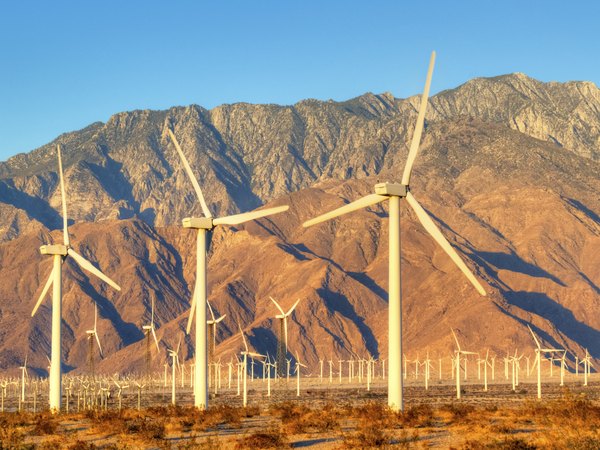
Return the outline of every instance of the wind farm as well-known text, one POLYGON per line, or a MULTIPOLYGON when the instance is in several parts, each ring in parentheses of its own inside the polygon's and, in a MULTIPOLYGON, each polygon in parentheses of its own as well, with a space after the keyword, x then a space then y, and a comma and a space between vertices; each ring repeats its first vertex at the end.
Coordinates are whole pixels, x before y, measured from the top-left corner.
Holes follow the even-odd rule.
POLYGON ((207 109, 194 105, 114 114, 108 121, 62 135, 43 147, 0 163, 0 348, 0 444, 7 447, 112 448, 411 448, 595 448, 600 417, 600 270, 600 169, 598 151, 600 92, 592 82, 544 83, 520 73, 472 80, 434 95, 436 51, 431 53, 427 66, 416 60, 403 71, 425 74, 423 91, 405 98, 369 93, 344 101, 303 100, 288 106, 235 103, 207 109))

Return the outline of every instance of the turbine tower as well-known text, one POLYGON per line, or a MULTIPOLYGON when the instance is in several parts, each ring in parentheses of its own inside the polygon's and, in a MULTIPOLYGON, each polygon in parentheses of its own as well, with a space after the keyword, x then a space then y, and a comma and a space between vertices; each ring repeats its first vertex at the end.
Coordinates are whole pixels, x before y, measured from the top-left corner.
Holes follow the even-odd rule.
POLYGON ((94 322, 94 328, 91 330, 87 330, 86 332, 88 336, 89 350, 88 356, 89 360, 89 371, 93 380, 95 376, 94 363, 94 340, 95 340, 99 349, 99 353, 101 358, 103 357, 102 349, 97 331, 97 304, 98 303, 94 302, 95 309, 94 322))
POLYGON ((279 319, 280 327, 280 331, 277 352, 277 358, 278 376, 282 378, 284 375, 284 367, 287 354, 288 344, 288 328, 287 319, 292 313, 298 304, 300 299, 297 300, 287 313, 283 310, 277 301, 273 297, 269 297, 271 301, 275 304, 281 313, 280 315, 275 315, 276 319, 279 319))
POLYGON ((160 351, 159 344, 155 331, 154 318, 154 308, 155 302, 153 296, 151 306, 151 321, 149 325, 143 325, 142 328, 146 336, 146 375, 150 375, 151 357, 151 348, 150 335, 152 335, 158 352, 160 351))
POLYGON ((207 236, 217 225, 236 225, 260 218, 283 212, 289 209, 288 205, 218 218, 214 218, 209 210, 197 180, 176 138, 170 128, 167 128, 168 134, 175 147, 190 180, 199 199, 204 216, 199 218, 191 217, 183 219, 183 228, 197 229, 196 258, 196 277, 194 291, 192 297, 190 315, 186 331, 189 335, 193 319, 196 323, 195 344, 194 399, 194 406, 205 410, 208 406, 208 380, 207 335, 206 311, 207 307, 207 255, 208 243, 207 236), (199 303, 199 307, 195 306, 199 303))
POLYGON ((412 169, 418 150, 424 123, 425 112, 427 103, 436 52, 432 52, 427 77, 416 124, 401 183, 380 183, 375 186, 375 192, 349 204, 305 222, 303 226, 308 227, 363 208, 371 206, 389 199, 389 310, 388 405, 394 411, 403 411, 403 386, 401 362, 402 354, 401 252, 400 239, 400 200, 405 199, 414 211, 424 228, 449 256, 475 287, 481 295, 485 295, 485 291, 481 285, 443 235, 430 217, 409 190, 409 186, 412 169))
POLYGON ((32 318, 47 294, 51 284, 53 288, 52 299, 52 326, 51 359, 49 382, 49 407, 52 413, 60 412, 62 395, 61 382, 62 375, 61 368, 61 331, 62 309, 62 264, 69 256, 83 269, 89 272, 119 291, 121 290, 118 285, 72 248, 69 241, 67 208, 62 166, 60 145, 57 145, 58 166, 59 170, 63 219, 63 244, 46 245, 40 246, 40 253, 44 255, 51 255, 53 259, 53 268, 40 296, 32 312, 32 318))

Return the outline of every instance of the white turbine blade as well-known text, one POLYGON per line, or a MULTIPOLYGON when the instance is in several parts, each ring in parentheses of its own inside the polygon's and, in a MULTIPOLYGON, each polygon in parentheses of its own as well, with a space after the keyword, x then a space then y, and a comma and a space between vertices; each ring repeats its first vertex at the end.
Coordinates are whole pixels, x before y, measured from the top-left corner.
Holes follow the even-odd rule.
POLYGON ((314 225, 334 218, 360 209, 374 205, 388 199, 388 197, 376 194, 370 194, 334 210, 311 219, 303 223, 303 227, 309 227, 314 225))
POLYGON ((96 333, 97 327, 97 303, 94 302, 95 307, 95 311, 94 326, 94 333, 96 333))
POLYGON ((418 202, 411 192, 407 192, 406 199, 415 212, 421 223, 426 230, 448 255, 482 296, 486 295, 485 290, 477 279, 468 268, 454 249, 446 239, 431 218, 418 202))
POLYGON ((189 334, 191 329, 192 323, 194 319, 195 315, 196 301, 196 289, 195 289, 192 297, 192 301, 191 305, 190 314, 188 318, 188 321, 186 329, 186 334, 189 334))
POLYGON ((436 54, 434 50, 431 55, 425 86, 422 96, 418 115, 407 159, 402 178, 402 184, 408 186, 410 182, 410 178, 413 165, 417 155, 421 138, 423 128, 431 81, 435 60, 436 54))
POLYGON ((63 218, 63 237, 64 245, 68 247, 70 243, 69 242, 69 238, 67 226, 68 226, 68 220, 66 200, 66 195, 64 181, 60 145, 57 145, 57 150, 59 170, 61 193, 62 212, 63 218))
POLYGON ((34 316, 37 310, 41 304, 47 293, 52 283, 54 275, 54 268, 53 268, 49 276, 41 294, 37 301, 31 314, 32 318, 34 316))
POLYGON ((276 214, 283 212, 289 209, 289 205, 287 205, 277 207, 258 210, 234 215, 217 218, 213 220, 213 225, 235 225, 243 223, 249 221, 276 214))
POLYGON ((269 297, 274 304, 275 304, 282 314, 283 315, 285 315, 285 313, 283 309, 281 307, 276 300, 274 300, 270 295, 269 297))
POLYGON ((100 357, 103 358, 103 353, 99 338, 97 333, 95 332, 94 331, 94 335, 96 339, 97 344, 99 349, 100 357))
POLYGON ((175 353, 178 355, 178 354, 180 347, 181 341, 181 337, 180 337, 177 347, 177 349, 175 353))
POLYGON ((154 325, 154 306, 155 300, 154 302, 154 297, 152 298, 151 309, 151 326, 153 329, 154 325))
POLYGON ((527 325, 528 328, 531 333, 536 344, 538 349, 542 348, 541 347, 540 343, 534 333, 529 325, 527 325))
POLYGON ((210 301, 209 303, 207 299, 207 303, 210 314, 213 322, 215 321, 215 318, 213 310, 210 304, 210 301))
POLYGON ((285 344, 285 348, 287 352, 288 344, 288 330, 287 321, 287 317, 283 317, 282 319, 284 322, 284 328, 285 344))
POLYGON ((195 190, 200 202, 204 215, 208 218, 212 218, 212 214, 210 212, 206 203, 200 187, 198 182, 192 171, 192 170, 177 140, 172 131, 168 128, 168 133, 182 161, 185 170, 195 190))
POLYGON ((238 322, 238 325, 242 338, 246 353, 247 351, 248 353, 248 346, 246 341, 245 336, 240 324, 238 322))
POLYGON ((160 351, 159 344, 159 342, 156 336, 154 326, 153 327, 152 325, 151 330, 157 349, 157 351, 160 351))
POLYGON ((216 318, 215 324, 221 322, 226 316, 227 315, 222 315, 224 316, 220 316, 217 320, 216 318))
POLYGON ((80 255, 71 248, 70 247, 67 251, 70 256, 74 258, 77 263, 85 270, 93 274, 100 279, 105 282, 118 291, 121 290, 120 286, 103 273, 82 256, 80 255))
POLYGON ((266 356, 258 353, 248 352, 246 354, 251 357, 260 358, 266 358, 266 356))
POLYGON ((292 313, 298 304, 300 300, 299 298, 290 309, 285 315, 288 316, 292 313))
POLYGON ((451 327, 451 331, 452 333, 458 348, 458 352, 461 352, 460 344, 459 343, 456 335, 453 329, 451 327))

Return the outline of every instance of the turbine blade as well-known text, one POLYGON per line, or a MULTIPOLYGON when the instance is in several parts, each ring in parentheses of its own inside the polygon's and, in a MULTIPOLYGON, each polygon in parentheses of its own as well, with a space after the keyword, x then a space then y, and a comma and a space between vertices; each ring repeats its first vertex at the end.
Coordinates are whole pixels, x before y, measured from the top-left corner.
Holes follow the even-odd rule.
POLYGON ((289 311, 284 315, 288 316, 292 313, 298 304, 300 300, 301 299, 297 299, 297 300, 289 311))
POLYGON ((357 210, 377 204, 387 199, 389 197, 376 194, 370 194, 368 195, 334 210, 316 217, 303 223, 303 227, 309 227, 314 225, 334 218, 357 210))
POLYGON ((431 81, 435 60, 436 54, 434 50, 431 55, 425 86, 422 96, 418 115, 407 159, 402 178, 402 184, 408 186, 410 182, 410 178, 413 165, 417 155, 421 138, 423 128, 431 81))
POLYGON ((154 325, 154 307, 155 301, 153 296, 152 300, 151 309, 151 326, 153 329, 154 325))
POLYGON ((238 325, 242 338, 246 353, 247 351, 248 353, 248 346, 246 341, 245 336, 240 324, 238 322, 238 325))
POLYGON ((270 295, 269 297, 271 300, 277 307, 284 316, 285 314, 285 313, 283 309, 281 307, 276 300, 274 300, 270 295))
POLYGON ((77 263, 85 270, 93 274, 100 279, 108 284, 116 290, 121 291, 121 287, 103 273, 82 256, 76 252, 70 247, 67 251, 70 256, 74 258, 77 263))
POLYGON ((289 205, 287 205, 277 207, 258 210, 234 215, 217 218, 213 220, 213 225, 235 225, 254 220, 264 217, 280 213, 285 211, 289 209, 289 205))
POLYGON ((482 296, 486 296, 486 292, 480 283, 475 277, 440 231, 431 218, 418 202, 411 192, 407 192, 406 199, 415 212, 420 221, 426 230, 450 257, 453 261, 482 296))
POLYGON ((154 326, 152 326, 151 329, 153 336, 157 349, 157 351, 160 351, 159 344, 159 342, 156 336, 154 326))
POLYGON ((286 353, 287 352, 288 346, 288 330, 287 321, 287 317, 283 317, 284 325, 285 346, 286 353))
POLYGON ((186 334, 188 334, 189 335, 193 321, 195 316, 196 300, 196 287, 198 286, 195 286, 194 292, 192 296, 192 300, 191 305, 190 314, 188 318, 188 321, 186 329, 186 334))
POLYGON ((179 343, 178 341, 177 349, 175 353, 178 355, 179 350, 180 348, 181 340, 182 340, 180 335, 179 343))
POLYGON ((217 320, 216 318, 215 324, 221 322, 226 316, 227 315, 222 315, 224 316, 220 316, 217 320))
POLYGON ((100 357, 103 358, 103 353, 99 338, 97 333, 95 331, 94 333, 97 343, 99 349, 100 357))
POLYGON ((527 325, 528 328, 533 337, 534 340, 536 344, 538 349, 541 349, 541 347, 540 343, 534 333, 529 325, 527 325))
POLYGON ((31 314, 32 318, 34 316, 37 310, 41 304, 47 293, 52 283, 54 275, 54 268, 53 268, 49 276, 41 294, 37 301, 31 314))
POLYGON ((213 322, 215 321, 215 318, 214 313, 209 301, 207 299, 207 303, 210 314, 213 322))
POLYGON ((63 237, 64 245, 68 247, 70 243, 69 242, 69 238, 67 226, 68 226, 68 220, 66 200, 66 195, 64 181, 62 164, 61 153, 61 149, 60 145, 57 145, 57 149, 59 172, 61 192, 61 198, 63 221, 63 237))
POLYGON ((192 171, 192 170, 177 140, 172 131, 168 128, 168 133, 182 161, 185 170, 188 176, 199 199, 203 213, 208 218, 212 218, 212 214, 210 212, 206 203, 200 187, 198 182, 192 171))
POLYGON ((97 303, 94 302, 95 307, 95 311, 94 326, 94 332, 96 332, 97 328, 97 303))
POLYGON ((458 351, 460 354, 461 350, 460 345, 458 341, 457 337, 453 329, 451 327, 451 331, 453 335, 453 336, 458 348, 458 351))

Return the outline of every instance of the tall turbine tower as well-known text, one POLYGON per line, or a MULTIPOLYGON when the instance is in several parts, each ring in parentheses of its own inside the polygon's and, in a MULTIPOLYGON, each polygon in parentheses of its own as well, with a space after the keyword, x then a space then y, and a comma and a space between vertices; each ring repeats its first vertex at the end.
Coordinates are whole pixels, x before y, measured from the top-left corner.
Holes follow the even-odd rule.
POLYGON ((285 359, 287 355, 288 343, 288 330, 287 319, 292 313, 298 304, 300 299, 297 300, 287 313, 283 310, 277 301, 271 297, 268 298, 275 304, 281 313, 280 315, 275 315, 276 319, 279 319, 280 325, 280 330, 277 354, 277 359, 278 375, 282 378, 284 375, 284 371, 285 359))
POLYGON ((283 212, 289 209, 288 205, 218 218, 214 218, 208 208, 197 180, 177 140, 172 131, 168 128, 168 134, 180 157, 186 172, 192 184, 200 202, 204 216, 200 218, 191 217, 183 219, 183 228, 197 229, 197 243, 196 247, 197 257, 195 285, 191 303, 191 309, 187 329, 189 335, 193 319, 196 323, 195 345, 194 398, 194 406, 205 410, 208 406, 208 373, 206 308, 207 302, 207 250, 208 246, 207 235, 218 225, 236 225, 260 218, 283 212), (199 302, 199 307, 195 306, 199 302))
POLYGON ((53 256, 53 269, 32 312, 33 317, 47 293, 51 285, 53 286, 52 301, 52 327, 51 360, 49 382, 49 406, 52 413, 60 412, 62 391, 61 386, 61 336, 62 304, 62 263, 70 256, 83 269, 89 272, 119 291, 122 290, 115 282, 105 275, 90 262, 73 250, 69 242, 67 208, 62 166, 60 144, 57 148, 58 164, 60 180, 63 220, 63 244, 46 245, 40 246, 40 254, 53 256))
POLYGON ((380 183, 375 186, 375 192, 335 210, 305 222, 303 226, 308 227, 363 208, 371 206, 389 199, 389 311, 388 404, 391 409, 396 411, 403 410, 403 386, 401 362, 402 354, 402 342, 401 265, 400 226, 400 200, 405 199, 414 211, 425 229, 442 248, 476 288, 481 295, 485 295, 484 289, 440 231, 428 214, 417 201, 410 191, 409 186, 412 169, 418 150, 424 123, 425 112, 427 103, 436 52, 432 52, 424 91, 422 97, 417 120, 401 183, 380 183))

